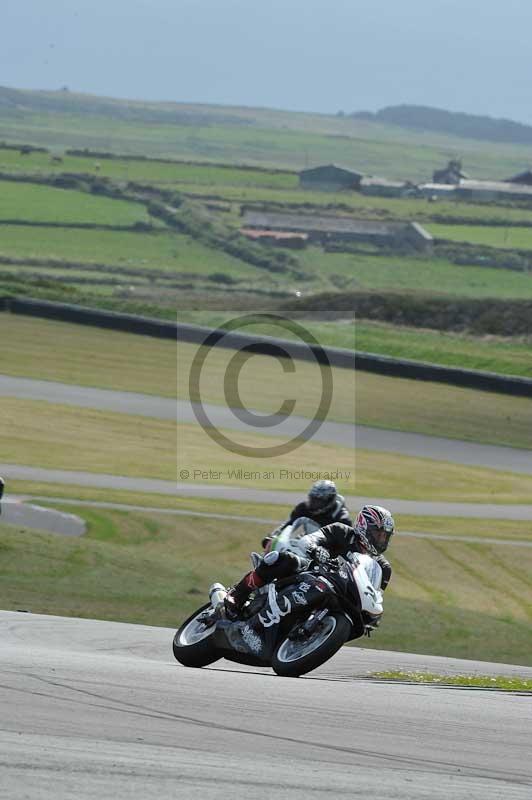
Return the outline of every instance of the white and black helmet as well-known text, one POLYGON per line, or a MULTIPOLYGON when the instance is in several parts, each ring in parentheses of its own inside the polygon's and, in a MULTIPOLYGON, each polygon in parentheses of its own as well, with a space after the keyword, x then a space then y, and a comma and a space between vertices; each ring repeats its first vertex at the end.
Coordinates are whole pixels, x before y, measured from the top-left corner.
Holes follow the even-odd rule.
POLYGON ((331 480, 317 480, 312 486, 308 494, 308 503, 309 509, 315 513, 324 513, 334 507, 338 496, 336 485, 331 480))
POLYGON ((375 505, 365 505, 358 514, 355 523, 355 529, 357 533, 364 535, 379 554, 384 553, 389 545, 390 539, 395 531, 395 523, 390 511, 383 507, 375 505))

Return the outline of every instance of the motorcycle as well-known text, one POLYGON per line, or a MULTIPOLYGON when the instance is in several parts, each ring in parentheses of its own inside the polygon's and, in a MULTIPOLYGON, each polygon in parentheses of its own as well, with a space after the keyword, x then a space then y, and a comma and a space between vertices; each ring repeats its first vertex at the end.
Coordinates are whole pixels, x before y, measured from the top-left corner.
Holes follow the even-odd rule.
MULTIPOLYGON (((279 676, 296 677, 312 671, 332 657, 346 642, 371 633, 378 625, 383 613, 383 601, 381 589, 382 568, 370 555, 354 553, 349 561, 339 558, 308 566, 307 570, 283 579, 278 579, 257 590, 245 604, 237 620, 226 619, 223 601, 227 591, 221 583, 214 584, 210 590, 210 601, 191 615, 178 629, 173 639, 173 652, 177 661, 187 667, 204 667, 222 658, 251 666, 271 667, 279 676)), ((253 567, 261 557, 257 554, 252 554, 253 567)), ((284 539, 294 535, 294 531, 283 532, 284 539)))

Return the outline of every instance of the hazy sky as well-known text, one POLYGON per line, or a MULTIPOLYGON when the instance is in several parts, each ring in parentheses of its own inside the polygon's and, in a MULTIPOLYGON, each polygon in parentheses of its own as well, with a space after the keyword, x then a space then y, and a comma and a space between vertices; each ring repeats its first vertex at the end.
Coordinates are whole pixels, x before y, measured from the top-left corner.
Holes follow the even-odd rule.
POLYGON ((0 0, 0 84, 20 88, 58 88, 66 84, 71 90, 122 97, 259 106, 327 112, 377 109, 386 105, 413 103, 511 118, 532 124, 532 60, 531 55, 532 5, 523 0, 37 0, 35 0, 0 0))

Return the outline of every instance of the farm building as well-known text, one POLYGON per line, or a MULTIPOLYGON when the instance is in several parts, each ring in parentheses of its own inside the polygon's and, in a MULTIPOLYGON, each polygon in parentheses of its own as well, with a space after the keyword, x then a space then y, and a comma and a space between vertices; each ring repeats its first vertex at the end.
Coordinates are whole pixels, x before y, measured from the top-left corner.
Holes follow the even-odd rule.
POLYGON ((521 201, 532 203, 532 186, 515 183, 490 181, 468 181, 461 181, 459 186, 455 187, 455 195, 457 199, 462 199, 473 200, 479 202, 494 202, 502 200, 521 201))
POLYGON ((458 185, 462 180, 466 180, 470 178, 462 169, 462 162, 458 159, 451 159, 445 168, 433 171, 433 178, 432 182, 435 184, 441 184, 458 185))
POLYGON ((303 233, 307 235, 308 241, 323 244, 330 242, 363 242, 395 249, 401 249, 405 247, 426 251, 431 251, 433 241, 431 235, 416 223, 392 223, 369 220, 359 220, 344 216, 320 216, 314 215, 271 213, 247 210, 244 214, 244 229, 255 231, 281 231, 287 233, 303 233))
POLYGON ((447 184, 425 183, 417 186, 417 195, 429 199, 446 199, 451 200, 456 199, 455 191, 456 186, 447 184))
POLYGON ((257 230, 249 228, 241 228, 239 232, 245 237, 253 241, 259 241, 264 243, 297 249, 302 249, 306 246, 308 239, 308 234, 284 231, 264 230, 257 230))
POLYGON ((415 186, 409 182, 393 181, 377 177, 369 176, 363 178, 360 183, 360 190, 362 194, 375 196, 388 197, 399 197, 407 195, 415 191, 415 186))
POLYGON ((307 189, 331 191, 337 191, 347 189, 358 189, 363 176, 361 173, 332 164, 306 169, 300 172, 299 180, 301 188, 307 189))
POLYGON ((508 178, 506 182, 511 183, 532 186, 532 169, 527 169, 510 178, 508 178))

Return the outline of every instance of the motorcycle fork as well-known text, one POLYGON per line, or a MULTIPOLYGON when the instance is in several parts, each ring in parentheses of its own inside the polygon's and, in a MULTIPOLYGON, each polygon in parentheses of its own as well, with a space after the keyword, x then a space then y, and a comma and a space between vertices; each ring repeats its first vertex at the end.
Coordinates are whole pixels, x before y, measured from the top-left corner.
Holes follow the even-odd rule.
POLYGON ((328 615, 329 611, 328 607, 325 607, 318 611, 314 611, 312 615, 306 621, 302 627, 304 631, 307 635, 311 635, 318 627, 321 623, 324 618, 328 615))
POLYGON ((309 618, 302 624, 298 626, 295 630, 291 632, 288 638, 292 640, 302 638, 309 638, 319 626, 325 617, 329 614, 329 610, 326 606, 320 609, 313 609, 309 618))

